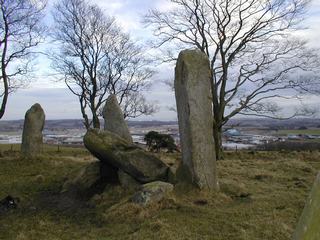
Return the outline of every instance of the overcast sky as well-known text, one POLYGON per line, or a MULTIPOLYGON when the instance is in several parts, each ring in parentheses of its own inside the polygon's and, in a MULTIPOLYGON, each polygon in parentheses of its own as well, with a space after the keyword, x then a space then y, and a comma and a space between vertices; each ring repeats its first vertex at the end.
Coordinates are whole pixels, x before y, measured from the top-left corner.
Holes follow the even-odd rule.
MULTIPOLYGON (((38 60, 38 67, 37 76, 27 88, 18 90, 10 96, 6 112, 3 119, 7 120, 22 119, 27 109, 33 104, 37 102, 41 104, 45 110, 47 119, 68 119, 81 118, 79 104, 77 98, 68 91, 62 83, 55 82, 48 76, 49 70, 49 62, 43 57, 38 60)), ((141 16, 147 12, 149 8, 157 8, 163 11, 171 7, 169 1, 163 0, 95 0, 94 2, 100 6, 107 14, 115 16, 119 24, 135 38, 139 40, 144 39, 150 36, 150 32, 140 25, 141 16)), ((173 76, 174 67, 162 67, 154 78, 154 85, 146 95, 150 101, 155 101, 159 104, 160 110, 158 113, 152 116, 138 118, 141 120, 176 120, 176 114, 168 110, 168 107, 175 104, 174 96, 168 87, 161 83, 162 78, 169 78, 173 76)), ((314 0, 309 12, 305 24, 310 28, 303 33, 310 41, 310 45, 314 47, 319 47, 320 33, 320 0, 314 0)), ((313 96, 309 96, 306 102, 312 105, 318 105, 320 98, 313 96)), ((294 103, 286 103, 285 107, 294 108, 294 103)), ((52 0, 48 2, 52 4, 52 0)))

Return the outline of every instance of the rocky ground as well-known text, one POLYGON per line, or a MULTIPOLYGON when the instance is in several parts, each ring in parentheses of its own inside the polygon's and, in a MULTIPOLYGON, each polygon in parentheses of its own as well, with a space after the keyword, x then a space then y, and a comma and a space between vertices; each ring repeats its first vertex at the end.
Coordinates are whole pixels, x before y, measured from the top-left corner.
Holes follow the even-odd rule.
MULTIPOLYGON (((250 152, 226 153, 226 159, 218 162, 219 176, 221 191, 217 193, 201 192, 178 185, 173 192, 161 202, 143 207, 128 201, 135 193, 113 185, 107 185, 105 190, 89 199, 77 199, 67 198, 60 194, 63 185, 67 180, 75 177, 81 169, 91 163, 94 159, 85 149, 61 148, 46 146, 44 150, 44 154, 33 160, 22 159, 18 151, 19 147, 15 145, 12 151, 10 146, 1 145, 0 156, 0 200, 10 195, 21 200, 17 202, 18 207, 9 211, 0 212, 0 239, 16 239, 20 240, 45 239, 99 239, 103 240, 122 239, 203 239, 226 240, 249 240, 290 239, 292 233, 311 187, 316 174, 320 169, 320 152, 250 152)), ((159 154, 165 161, 172 164, 180 157, 176 154, 159 154)))

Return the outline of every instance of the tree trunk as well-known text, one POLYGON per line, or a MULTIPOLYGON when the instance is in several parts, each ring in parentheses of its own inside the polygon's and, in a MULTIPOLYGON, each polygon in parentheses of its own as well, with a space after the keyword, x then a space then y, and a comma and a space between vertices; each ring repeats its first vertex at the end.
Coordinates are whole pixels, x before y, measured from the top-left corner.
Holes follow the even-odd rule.
POLYGON ((223 158, 223 154, 222 137, 222 127, 215 127, 214 125, 213 129, 214 133, 213 132, 215 145, 216 159, 218 160, 222 160, 223 158))
POLYGON ((87 130, 90 128, 90 124, 88 116, 86 113, 85 108, 86 108, 86 104, 84 99, 84 95, 81 95, 79 98, 81 111, 84 121, 85 122, 83 122, 87 130))
POLYGON ((3 45, 3 49, 1 55, 1 75, 2 73, 1 79, 3 82, 3 93, 1 93, 2 95, 2 102, 0 108, 0 119, 2 118, 5 112, 6 107, 8 99, 9 93, 9 86, 8 77, 6 71, 6 58, 8 46, 8 32, 9 32, 7 20, 8 19, 4 18, 5 27, 4 32, 5 32, 3 45))
POLYGON ((9 88, 7 78, 4 70, 2 71, 3 76, 2 78, 4 91, 2 101, 0 108, 0 119, 2 118, 5 112, 7 102, 9 93, 9 88))
POLYGON ((93 128, 96 129, 100 129, 100 122, 98 117, 96 113, 94 111, 92 118, 93 116, 93 128))

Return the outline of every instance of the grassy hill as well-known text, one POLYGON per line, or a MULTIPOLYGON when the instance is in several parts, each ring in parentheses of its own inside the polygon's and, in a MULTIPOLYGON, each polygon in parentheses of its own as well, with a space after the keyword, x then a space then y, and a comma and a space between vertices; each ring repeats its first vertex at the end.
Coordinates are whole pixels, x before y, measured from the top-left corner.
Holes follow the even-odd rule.
MULTIPOLYGON (((92 239, 104 240, 121 239, 176 239, 249 240, 281 240, 290 239, 315 177, 320 168, 320 152, 249 152, 227 153, 225 160, 218 162, 219 175, 221 191, 217 193, 202 192, 181 186, 177 186, 173 194, 167 199, 158 204, 143 208, 126 201, 133 193, 122 190, 119 186, 108 186, 102 194, 94 196, 90 201, 73 200, 61 198, 59 194, 62 185, 67 179, 75 176, 81 168, 94 159, 85 149, 67 148, 45 147, 43 156, 33 160, 22 159, 19 155, 19 146, 15 146, 11 151, 11 146, 1 145, 0 154, 0 200, 8 195, 20 198, 19 207, 0 216, 0 239, 34 240, 45 239, 49 240, 92 239)), ((180 157, 176 155, 167 155, 163 157, 168 161, 172 161, 180 157)))

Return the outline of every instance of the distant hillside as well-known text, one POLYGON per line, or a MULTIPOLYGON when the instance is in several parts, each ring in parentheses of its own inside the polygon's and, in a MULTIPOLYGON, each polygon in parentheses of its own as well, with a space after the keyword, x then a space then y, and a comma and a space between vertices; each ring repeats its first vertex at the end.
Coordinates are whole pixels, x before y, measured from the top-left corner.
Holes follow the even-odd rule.
MULTIPOLYGON (((61 119, 62 120, 46 120, 45 127, 46 130, 53 130, 74 129, 84 129, 83 121, 80 119, 69 119, 65 120, 61 119)), ((128 124, 131 127, 148 127, 166 125, 175 125, 178 123, 175 121, 129 121, 128 124)), ((18 131, 23 129, 23 120, 15 120, 11 121, 0 121, 0 132, 2 131, 3 132, 18 131)), ((103 122, 101 119, 101 124, 103 127, 103 122)))
MULTIPOLYGON (((285 120, 279 120, 260 118, 253 118, 247 119, 243 118, 241 119, 233 119, 228 122, 227 127, 239 127, 258 128, 293 129, 297 129, 301 127, 312 128, 320 128, 320 119, 312 119, 304 118, 285 120)), ((70 119, 66 120, 60 119, 62 120, 47 120, 45 125, 45 129, 50 130, 76 129, 84 129, 83 123, 81 119, 70 119)), ((128 124, 131 127, 147 127, 167 125, 175 125, 178 123, 175 121, 129 121, 128 124)), ((23 120, 15 120, 13 121, 0 121, 0 131, 5 132, 18 131, 23 129, 23 120)), ((101 121, 101 125, 103 125, 103 121, 101 121)))
MULTIPOLYGON (((54 129, 80 129, 84 128, 83 125, 82 120, 78 119, 73 119, 75 120, 70 119, 72 120, 47 120, 45 124, 45 129, 51 130, 54 129)), ((18 131, 23 129, 23 125, 24 121, 22 120, 17 120, 13 121, 0 121, 0 131, 8 132, 9 131, 18 131)))
POLYGON ((320 119, 302 118, 291 119, 285 120, 280 120, 265 118, 253 118, 247 119, 243 118, 241 119, 232 119, 228 122, 228 126, 244 127, 261 128, 267 128, 288 129, 297 129, 301 127, 312 128, 319 128, 320 126, 320 119))

